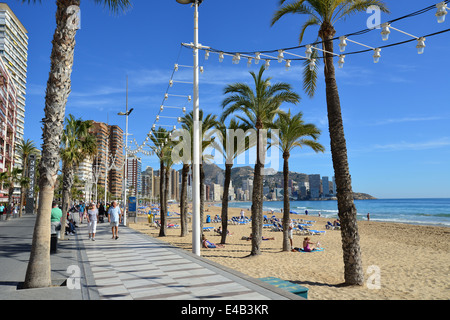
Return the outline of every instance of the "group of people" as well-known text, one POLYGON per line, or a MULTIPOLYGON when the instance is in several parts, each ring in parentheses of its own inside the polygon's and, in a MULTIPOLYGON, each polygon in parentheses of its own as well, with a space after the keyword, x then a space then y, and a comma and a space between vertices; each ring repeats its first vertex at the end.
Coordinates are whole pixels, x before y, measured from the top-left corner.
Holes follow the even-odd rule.
POLYGON ((8 204, 4 205, 3 203, 0 203, 0 220, 3 220, 3 216, 5 215, 5 219, 7 219, 7 215, 9 214, 10 215, 14 214, 15 216, 18 212, 18 205, 14 205, 14 203, 9 205, 8 204))
MULTIPOLYGON (((65 229, 66 234, 72 234, 76 233, 75 228, 77 227, 75 220, 70 214, 78 211, 80 224, 83 223, 83 219, 87 219, 88 226, 89 240, 95 241, 96 228, 99 221, 103 221, 105 215, 107 214, 112 233, 112 239, 118 239, 118 226, 122 221, 123 215, 123 211, 118 205, 117 201, 113 201, 111 205, 107 205, 107 209, 101 204, 89 203, 87 206, 83 203, 72 207, 67 214, 65 229)), ((59 235, 61 228, 62 211, 56 202, 53 201, 51 215, 51 232, 59 235)))

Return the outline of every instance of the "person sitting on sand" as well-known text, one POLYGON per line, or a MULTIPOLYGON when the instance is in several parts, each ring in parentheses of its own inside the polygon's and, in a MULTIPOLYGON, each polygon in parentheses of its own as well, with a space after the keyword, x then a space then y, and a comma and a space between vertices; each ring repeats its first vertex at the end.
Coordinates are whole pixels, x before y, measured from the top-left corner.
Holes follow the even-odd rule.
POLYGON ((204 248, 222 248, 225 247, 221 244, 216 244, 209 242, 206 238, 204 234, 202 236, 202 244, 204 248))
POLYGON ((315 243, 311 242, 309 237, 305 237, 303 243, 303 250, 306 252, 310 252, 317 248, 315 246, 315 243))

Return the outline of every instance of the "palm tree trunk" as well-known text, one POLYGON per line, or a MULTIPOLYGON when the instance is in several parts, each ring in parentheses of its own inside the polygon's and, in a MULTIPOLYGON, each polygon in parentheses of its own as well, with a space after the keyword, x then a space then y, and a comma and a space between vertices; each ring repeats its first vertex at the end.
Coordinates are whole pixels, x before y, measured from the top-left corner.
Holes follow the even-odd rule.
POLYGON ((228 203, 229 189, 231 178, 231 169, 233 165, 234 164, 226 164, 225 167, 225 177, 223 194, 222 201, 222 209, 221 213, 222 227, 221 244, 225 244, 228 230, 227 231, 228 223, 228 203))
POLYGON ((283 169, 283 175, 284 179, 283 184, 284 192, 283 199, 284 197, 283 216, 283 251, 290 251, 291 249, 289 238, 289 229, 288 231, 290 216, 290 208, 288 188, 289 173, 289 169, 288 160, 290 155, 289 152, 284 152, 283 155, 284 162, 283 169))
POLYGON ((48 81, 45 102, 45 117, 43 121, 43 139, 42 158, 40 162, 39 195, 39 204, 33 237, 31 252, 24 284, 24 288, 32 288, 49 287, 51 283, 50 248, 50 216, 53 198, 53 194, 60 158, 59 150, 63 128, 67 99, 71 90, 71 82, 70 78, 72 70, 75 44, 76 29, 70 23, 73 18, 70 6, 75 6, 79 8, 80 0, 57 0, 56 28, 52 42, 53 46, 51 56, 51 68, 48 81))
POLYGON ((183 164, 182 171, 181 195, 180 200, 180 213, 181 231, 181 235, 179 236, 183 237, 187 235, 188 233, 187 212, 187 180, 189 169, 189 164, 183 164))
POLYGON ((257 159, 254 170, 253 192, 252 197, 252 205, 251 209, 252 221, 252 246, 250 255, 252 256, 261 254, 262 228, 262 213, 263 203, 262 192, 263 194, 262 186, 263 182, 262 171, 264 167, 260 157, 260 151, 263 146, 262 145, 260 128, 257 128, 257 159))
POLYGON ((61 230, 60 237, 63 241, 65 238, 65 225, 67 217, 67 214, 71 200, 71 191, 73 183, 73 168, 63 164, 63 177, 62 200, 62 214, 63 212, 61 223, 61 230))
MULTIPOLYGON (((349 169, 347 154, 346 142, 344 132, 339 95, 335 77, 335 70, 333 62, 333 56, 327 52, 325 55, 325 68, 324 68, 326 87, 326 94, 332 157, 336 183, 339 218, 340 219, 344 266, 344 274, 345 284, 350 285, 362 285, 364 280, 357 222, 356 217, 357 211, 353 199, 353 194, 349 169)), ((334 52, 332 39, 335 33, 334 28, 330 25, 321 27, 322 37, 324 41, 325 50, 329 52, 334 52)))
POLYGON ((160 210, 161 224, 159 236, 162 237, 166 236, 166 207, 167 209, 165 198, 166 198, 165 185, 165 169, 164 165, 163 160, 160 160, 160 210))

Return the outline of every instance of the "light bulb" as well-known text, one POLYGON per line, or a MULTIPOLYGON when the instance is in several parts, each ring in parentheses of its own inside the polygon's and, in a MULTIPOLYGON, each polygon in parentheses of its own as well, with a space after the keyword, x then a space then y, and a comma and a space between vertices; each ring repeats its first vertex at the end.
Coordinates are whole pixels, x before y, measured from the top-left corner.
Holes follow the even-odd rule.
POLYGON ((205 60, 208 60, 209 56, 209 52, 207 49, 205 52, 205 60))
POLYGON ((248 58, 247 65, 249 67, 250 67, 252 62, 252 58, 248 58))
POLYGON ((286 70, 290 70, 289 69, 291 65, 291 60, 286 60, 286 66, 285 64, 286 70))
POLYGON ((418 39, 418 43, 416 47, 418 51, 418 54, 423 54, 424 52, 425 47, 426 47, 425 43, 425 39, 426 38, 422 37, 418 39))
POLYGON ((186 113, 186 108, 184 106, 182 109, 183 114, 184 113, 186 113))
POLYGON ((340 55, 339 58, 339 63, 338 61, 339 68, 343 68, 345 61, 345 55, 340 55))
POLYGON ((315 63, 316 59, 311 59, 310 62, 309 67, 310 71, 314 71, 316 65, 315 63))
POLYGON ((380 48, 376 48, 375 50, 374 48, 374 53, 373 57, 374 59, 374 63, 378 63, 381 56, 380 52, 381 50, 380 48))
POLYGON ((389 25, 390 27, 389 23, 383 23, 382 26, 382 32, 381 30, 382 39, 383 41, 387 41, 389 38, 390 31, 389 29, 389 25))
POLYGON ((238 53, 236 53, 233 58, 233 64, 239 64, 240 58, 240 54, 238 53))
POLYGON ((191 100, 191 96, 189 94, 188 99, 189 103, 191 100))
POLYGON ((165 96, 165 100, 169 99, 168 98, 168 93, 166 93, 165 96))
POLYGON ((346 48, 347 44, 346 39, 348 39, 344 36, 342 36, 338 39, 340 39, 340 45, 339 43, 340 52, 344 52, 346 48))
POLYGON ((437 6, 437 10, 436 15, 438 23, 442 23, 445 22, 445 18, 447 14, 446 8, 447 9, 448 9, 447 5, 445 2, 441 2, 436 5, 437 6))
POLYGON ((255 64, 258 64, 260 59, 262 58, 260 58, 260 54, 258 51, 255 55, 255 64))
POLYGON ((306 45, 306 49, 307 47, 305 54, 306 54, 306 58, 308 59, 312 58, 311 57, 312 52, 311 45, 306 45))
POLYGON ((178 71, 178 64, 175 64, 175 71, 178 71))
POLYGON ((219 55, 219 62, 223 62, 224 56, 223 52, 220 52, 219 55))
POLYGON ((154 123, 152 126, 152 130, 155 130, 156 126, 154 123))
POLYGON ((284 57, 283 50, 278 50, 278 62, 281 63, 284 57))
POLYGON ((268 60, 266 60, 265 67, 266 71, 268 69, 270 65, 270 61, 268 60))
POLYGON ((156 116, 156 120, 158 123, 159 119, 159 115, 156 116))
POLYGON ((200 73, 202 73, 203 75, 204 70, 203 66, 200 66, 200 73))
POLYGON ((178 117, 177 120, 179 124, 181 121, 181 117, 178 117))
POLYGON ((174 130, 176 130, 176 126, 174 124, 173 129, 174 130))
POLYGON ((173 80, 170 80, 169 83, 170 87, 174 86, 173 85, 173 80))

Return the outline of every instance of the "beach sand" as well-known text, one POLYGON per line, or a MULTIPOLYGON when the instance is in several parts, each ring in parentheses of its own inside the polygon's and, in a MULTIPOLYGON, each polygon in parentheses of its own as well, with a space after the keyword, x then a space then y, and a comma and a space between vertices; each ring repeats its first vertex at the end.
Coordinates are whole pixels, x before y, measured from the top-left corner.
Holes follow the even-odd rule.
MULTIPOLYGON (((202 249, 201 256, 255 278, 268 277, 276 277, 296 283, 309 288, 308 300, 446 300, 450 298, 450 228, 424 226, 368 221, 358 221, 365 283, 363 286, 342 287, 344 270, 340 230, 326 230, 325 223, 330 219, 317 217, 291 214, 292 219, 314 220, 313 229, 327 231, 322 235, 309 236, 313 242, 319 241, 325 251, 308 253, 298 252, 282 252, 282 232, 263 228, 263 237, 275 237, 275 240, 262 241, 262 254, 258 256, 248 257, 251 249, 251 241, 242 240, 242 236, 249 236, 251 232, 251 224, 243 225, 229 225, 230 234, 224 248, 202 249)), ((158 237, 159 229, 140 218, 143 222, 130 223, 130 227, 189 251, 192 251, 192 233, 185 237, 180 237, 180 229, 167 228, 167 237, 158 237)), ((216 216, 221 214, 221 208, 210 204, 205 204, 205 215, 216 216)), ((212 230, 204 233, 209 241, 220 244, 220 236, 212 230)), ((301 247, 304 235, 294 235, 294 247, 301 247)), ((241 209, 229 208, 229 217, 239 216, 241 209)), ((179 212, 179 205, 171 205, 169 212, 179 212)), ((178 216, 174 215, 167 223, 179 223, 178 216)), ((220 223, 204 223, 204 227, 208 226, 218 228, 220 223)), ((250 216, 249 210, 245 210, 246 216, 250 216)), ((281 213, 274 213, 277 217, 281 218, 281 213)))

